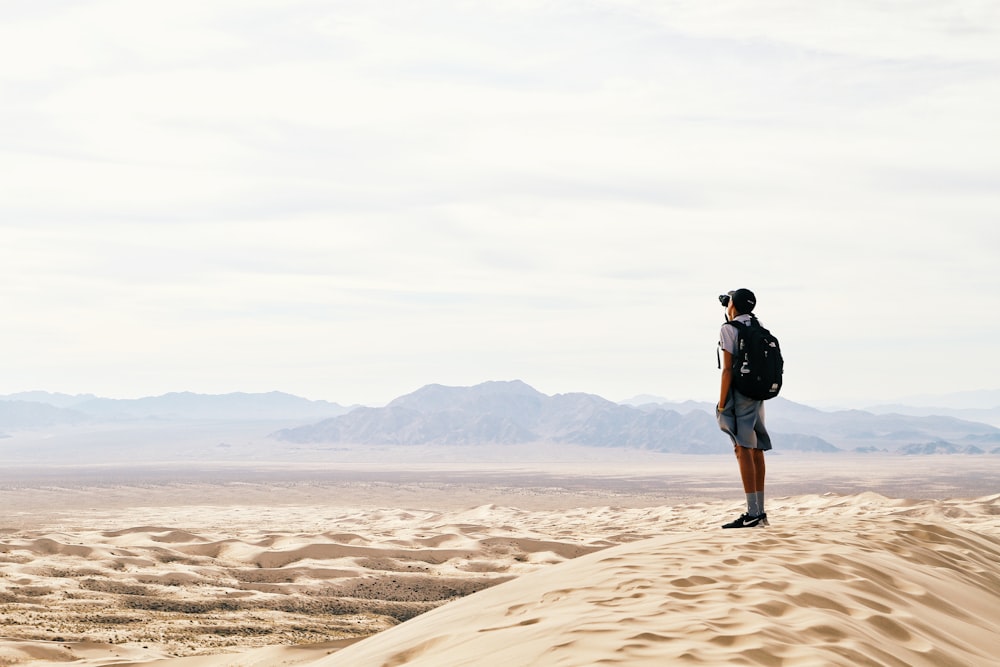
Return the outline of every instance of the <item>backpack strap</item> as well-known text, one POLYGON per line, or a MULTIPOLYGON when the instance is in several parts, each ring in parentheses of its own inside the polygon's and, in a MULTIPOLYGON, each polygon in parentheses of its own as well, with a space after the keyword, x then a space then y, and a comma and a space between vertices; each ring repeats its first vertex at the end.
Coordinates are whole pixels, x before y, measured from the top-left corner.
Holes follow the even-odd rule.
MULTIPOLYGON (((723 323, 732 325, 737 328, 737 331, 741 331, 745 325, 744 323, 731 320, 727 320, 723 323)), ((717 348, 717 366, 721 371, 721 356, 720 352, 721 346, 721 340, 717 348)))
MULTIPOLYGON (((751 326, 759 326, 759 322, 754 314, 750 313, 750 322, 742 322, 734 320, 728 320, 723 324, 728 324, 734 326, 739 333, 751 326)), ((721 340, 720 345, 717 349, 717 366, 721 371, 721 357, 719 349, 721 346, 721 340)), ((734 364, 737 362, 734 354, 734 364)))
POLYGON ((750 318, 749 322, 744 322, 736 320, 727 320, 724 324, 729 324, 734 326, 740 329, 753 325, 759 325, 759 321, 753 313, 748 314, 750 318))

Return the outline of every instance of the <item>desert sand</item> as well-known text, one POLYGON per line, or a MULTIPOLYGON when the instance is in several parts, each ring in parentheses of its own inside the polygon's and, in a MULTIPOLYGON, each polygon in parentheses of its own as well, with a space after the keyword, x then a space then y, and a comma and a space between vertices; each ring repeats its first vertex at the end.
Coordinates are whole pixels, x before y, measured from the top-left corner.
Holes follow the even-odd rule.
POLYGON ((349 466, 327 472, 275 467, 116 470, 38 469, 0 474, 4 512, 0 519, 0 665, 155 665, 163 667, 243 667, 277 665, 816 665, 997 665, 1000 636, 1000 463, 988 457, 854 459, 774 456, 770 460, 769 528, 723 532, 718 526, 741 512, 741 497, 734 463, 725 457, 649 459, 630 466, 599 461, 521 466, 349 466))

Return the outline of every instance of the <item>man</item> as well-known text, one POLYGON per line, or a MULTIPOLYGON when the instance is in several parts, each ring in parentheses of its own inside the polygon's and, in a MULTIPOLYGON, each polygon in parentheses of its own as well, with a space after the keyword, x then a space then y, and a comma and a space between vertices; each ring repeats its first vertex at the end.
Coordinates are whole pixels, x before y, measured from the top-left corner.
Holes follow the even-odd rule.
POLYGON ((719 346, 722 352, 720 397, 717 407, 717 420, 721 429, 729 435, 733 443, 747 500, 747 511, 731 523, 725 524, 723 528, 747 528, 769 525, 764 509, 765 451, 771 449, 771 442, 764 423, 763 401, 752 399, 738 392, 733 386, 733 361, 737 354, 738 336, 740 327, 730 322, 737 322, 749 325, 754 318, 752 312, 756 304, 756 298, 752 291, 742 288, 720 296, 720 301, 726 308, 727 322, 721 326, 719 346))

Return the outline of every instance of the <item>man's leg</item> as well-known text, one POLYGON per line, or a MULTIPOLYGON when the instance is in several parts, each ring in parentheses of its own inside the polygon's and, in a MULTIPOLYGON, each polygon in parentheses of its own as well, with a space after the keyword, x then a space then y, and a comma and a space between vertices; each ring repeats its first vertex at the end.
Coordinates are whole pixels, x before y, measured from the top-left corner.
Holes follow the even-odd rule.
POLYGON ((765 472, 765 457, 764 450, 754 449, 749 451, 751 451, 753 460, 755 477, 755 485, 756 507, 759 514, 765 513, 764 504, 765 472))
POLYGON ((762 492, 764 472, 763 459, 763 452, 755 449, 747 448, 738 445, 734 445, 736 456, 738 460, 742 481, 747 499, 748 513, 752 516, 757 516, 764 512, 762 504, 758 505, 758 491, 762 492), (761 465, 758 471, 758 460, 761 465))

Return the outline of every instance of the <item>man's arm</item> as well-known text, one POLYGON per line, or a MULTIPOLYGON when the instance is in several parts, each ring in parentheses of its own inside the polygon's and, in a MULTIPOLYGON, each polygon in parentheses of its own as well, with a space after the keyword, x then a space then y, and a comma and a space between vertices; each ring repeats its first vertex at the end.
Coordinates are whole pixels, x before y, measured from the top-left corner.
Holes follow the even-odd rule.
POLYGON ((723 410, 728 399, 730 391, 732 379, 732 373, 733 357, 732 353, 727 350, 722 351, 723 356, 722 367, 720 393, 720 398, 717 408, 720 412, 723 410))

